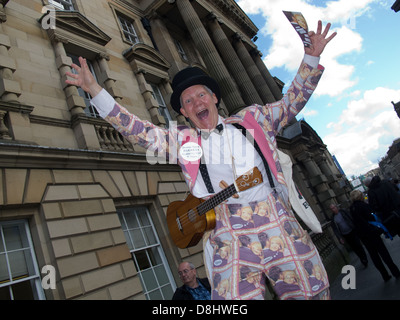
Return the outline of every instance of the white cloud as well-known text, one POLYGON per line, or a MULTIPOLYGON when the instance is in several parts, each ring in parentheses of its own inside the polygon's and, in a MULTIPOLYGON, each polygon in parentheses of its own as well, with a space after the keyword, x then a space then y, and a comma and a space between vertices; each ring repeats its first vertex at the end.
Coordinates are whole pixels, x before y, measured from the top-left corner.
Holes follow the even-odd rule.
POLYGON ((352 100, 348 103, 348 107, 344 110, 340 119, 340 122, 349 124, 350 125, 359 125, 368 120, 373 119, 375 124, 377 119, 372 118, 382 112, 383 112, 390 108, 393 114, 391 115, 395 116, 392 104, 389 102, 399 98, 399 91, 394 90, 380 87, 373 90, 369 90, 365 92, 362 99, 356 100, 352 100), (391 96, 393 100, 388 100, 391 96))
POLYGON ((321 61, 325 69, 322 79, 319 83, 314 93, 316 96, 323 95, 328 95, 334 97, 338 96, 344 92, 345 90, 350 88, 356 84, 356 80, 352 80, 351 78, 355 70, 355 67, 351 65, 343 65, 332 59, 325 62, 321 61))
POLYGON ((342 113, 339 122, 331 122, 326 126, 334 131, 323 138, 324 144, 327 144, 329 151, 337 157, 342 167, 347 175, 366 173, 369 170, 378 166, 379 159, 385 155, 393 140, 400 137, 400 121, 395 112, 391 101, 400 101, 400 90, 395 90, 379 87, 375 89, 366 91, 360 99, 356 100, 352 100, 348 103, 347 107, 342 113))
POLYGON ((321 95, 337 96, 356 84, 357 80, 352 78, 356 67, 352 65, 347 65, 338 62, 338 58, 346 54, 361 51, 363 38, 356 31, 356 18, 369 11, 368 5, 375 0, 359 0, 353 1, 343 0, 326 2, 324 7, 318 7, 305 0, 287 0, 283 1, 271 0, 265 1, 241 0, 237 3, 247 14, 262 14, 266 21, 264 26, 259 26, 261 34, 271 36, 272 44, 267 53, 264 52, 264 61, 268 68, 282 67, 291 72, 296 72, 304 53, 303 46, 297 34, 282 12, 282 10, 298 11, 302 12, 307 21, 310 30, 316 30, 318 19, 322 20, 324 25, 328 22, 334 24, 330 32, 336 31, 339 33, 326 48, 321 58, 321 63, 326 69, 323 77, 314 94, 321 95))
POLYGON ((318 115, 319 112, 318 111, 314 109, 310 109, 307 107, 305 107, 305 109, 304 107, 299 115, 299 117, 305 116, 306 117, 310 117, 318 115))
POLYGON ((360 90, 356 90, 352 92, 352 94, 351 92, 349 96, 355 98, 361 95, 361 91, 360 90))
MULTIPOLYGON (((326 68, 323 77, 314 93, 315 96, 322 96, 335 102, 332 108, 336 111, 340 108, 339 101, 346 102, 346 106, 338 119, 326 117, 330 122, 326 126, 331 133, 321 137, 331 153, 335 155, 347 175, 360 174, 378 166, 379 161, 386 153, 393 140, 400 137, 400 121, 393 108, 391 101, 400 101, 400 90, 393 90, 382 87, 365 91, 359 88, 352 88, 364 79, 358 78, 356 72, 356 66, 347 61, 354 61, 354 55, 363 53, 363 38, 357 28, 357 19, 361 16, 367 16, 374 20, 372 7, 373 3, 380 5, 379 0, 358 0, 350 1, 346 0, 328 1, 292 0, 264 0, 260 1, 248 0, 238 0, 238 4, 248 14, 261 14, 265 19, 265 25, 260 27, 259 35, 268 37, 273 41, 267 52, 263 52, 266 65, 270 69, 279 67, 284 68, 293 76, 297 70, 304 53, 303 46, 297 34, 285 17, 281 10, 298 11, 302 12, 308 23, 309 29, 315 31, 319 19, 325 24, 330 21, 333 25, 330 32, 336 31, 339 33, 326 48, 321 58, 321 64, 326 68)), ((318 119, 324 115, 321 105, 317 107, 303 110, 303 114, 318 119), (320 112, 315 113, 314 109, 320 112)), ((364 62, 363 68, 371 67, 375 62, 371 60, 364 62)), ((384 7, 390 7, 387 2, 384 7)), ((291 82, 291 77, 287 83, 291 82)))

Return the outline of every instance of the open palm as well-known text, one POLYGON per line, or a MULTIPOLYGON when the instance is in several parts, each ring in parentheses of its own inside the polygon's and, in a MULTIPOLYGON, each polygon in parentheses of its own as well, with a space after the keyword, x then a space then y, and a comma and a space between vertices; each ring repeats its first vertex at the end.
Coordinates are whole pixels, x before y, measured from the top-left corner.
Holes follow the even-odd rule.
POLYGON ((80 66, 73 63, 71 66, 77 73, 68 72, 65 74, 74 80, 67 79, 66 82, 68 84, 77 86, 82 88, 84 91, 89 93, 93 97, 97 95, 102 89, 100 85, 96 81, 87 64, 86 58, 79 57, 80 66))
POLYGON ((323 22, 319 21, 318 22, 317 32, 311 31, 309 33, 310 38, 312 45, 309 47, 305 47, 305 53, 310 55, 313 56, 319 57, 325 48, 328 43, 335 37, 337 33, 336 32, 332 33, 328 38, 327 35, 331 26, 330 22, 326 26, 323 32, 322 31, 322 23, 323 22))

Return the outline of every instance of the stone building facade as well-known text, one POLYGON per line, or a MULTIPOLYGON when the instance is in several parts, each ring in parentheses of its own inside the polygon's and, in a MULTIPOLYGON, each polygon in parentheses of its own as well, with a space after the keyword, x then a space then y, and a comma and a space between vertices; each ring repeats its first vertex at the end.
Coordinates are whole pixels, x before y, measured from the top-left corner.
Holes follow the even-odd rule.
MULTIPOLYGON (((188 191, 178 165, 164 163, 150 165, 144 149, 129 144, 115 130, 99 117, 89 102, 90 97, 76 87, 65 84, 66 73, 80 55, 86 58, 99 83, 119 102, 139 117, 161 126, 168 126, 170 121, 185 123, 186 119, 174 113, 169 104, 172 78, 176 72, 190 65, 202 67, 221 84, 222 100, 219 111, 221 115, 231 114, 252 103, 267 103, 282 98, 282 84, 271 76, 252 40, 259 30, 233 0, 2 0, 0 6, 0 299, 170 299, 176 287, 181 285, 175 268, 183 260, 190 260, 196 265, 200 276, 205 276, 201 243, 195 247, 182 250, 173 245, 166 226, 165 213, 170 202, 183 199, 188 191)), ((345 182, 336 169, 326 148, 315 132, 303 120, 285 130, 279 140, 280 147, 293 158, 295 179, 324 226, 324 234, 312 235, 332 276, 340 269, 343 255, 332 236, 327 209, 330 201, 343 202, 347 196, 345 182)))
POLYGON ((383 179, 399 180, 400 176, 400 139, 393 140, 392 146, 389 146, 388 150, 385 156, 380 160, 379 165, 380 171, 383 179))
MULTIPOLYGON (((379 166, 382 179, 387 179, 400 180, 400 139, 398 138, 393 141, 393 143, 389 148, 385 156, 379 161, 379 166)), ((400 101, 396 103, 392 102, 391 102, 397 115, 400 119, 400 101)))

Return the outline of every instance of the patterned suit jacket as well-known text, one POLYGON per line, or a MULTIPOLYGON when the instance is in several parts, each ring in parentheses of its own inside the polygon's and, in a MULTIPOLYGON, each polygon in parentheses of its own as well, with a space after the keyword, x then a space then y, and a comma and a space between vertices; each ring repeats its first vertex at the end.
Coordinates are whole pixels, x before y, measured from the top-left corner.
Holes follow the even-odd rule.
MULTIPOLYGON (((265 105, 253 105, 243 109, 237 114, 223 120, 225 124, 238 123, 247 129, 257 142, 275 177, 279 183, 286 185, 278 157, 276 140, 275 138, 279 131, 299 113, 311 96, 319 81, 324 69, 320 64, 316 69, 303 61, 289 89, 280 101, 265 105)), ((169 129, 159 127, 148 121, 144 121, 129 112, 116 102, 114 108, 105 119, 110 123, 130 142, 141 146, 147 149, 148 160, 155 162, 152 156, 156 155, 159 163, 178 163, 181 167, 187 184, 192 192, 199 170, 199 161, 187 161, 180 156, 179 150, 186 142, 194 142, 201 145, 200 134, 196 129, 172 123, 169 129)))

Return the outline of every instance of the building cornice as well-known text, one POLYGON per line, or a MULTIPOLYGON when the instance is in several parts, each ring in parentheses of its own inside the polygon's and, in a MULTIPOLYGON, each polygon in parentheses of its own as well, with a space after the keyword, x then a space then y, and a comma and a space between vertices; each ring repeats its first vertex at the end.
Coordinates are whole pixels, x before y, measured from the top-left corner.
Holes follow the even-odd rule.
POLYGON ((0 141, 0 168, 21 168, 44 169, 60 169, 83 170, 108 170, 131 171, 147 171, 180 172, 180 167, 176 164, 157 164, 156 166, 149 163, 145 153, 104 151, 49 147, 25 144, 13 141, 8 142, 0 141))
POLYGON ((210 2, 233 21, 240 26, 242 31, 251 39, 258 33, 258 29, 255 25, 239 6, 238 6, 236 2, 232 0, 207 0, 210 2))

